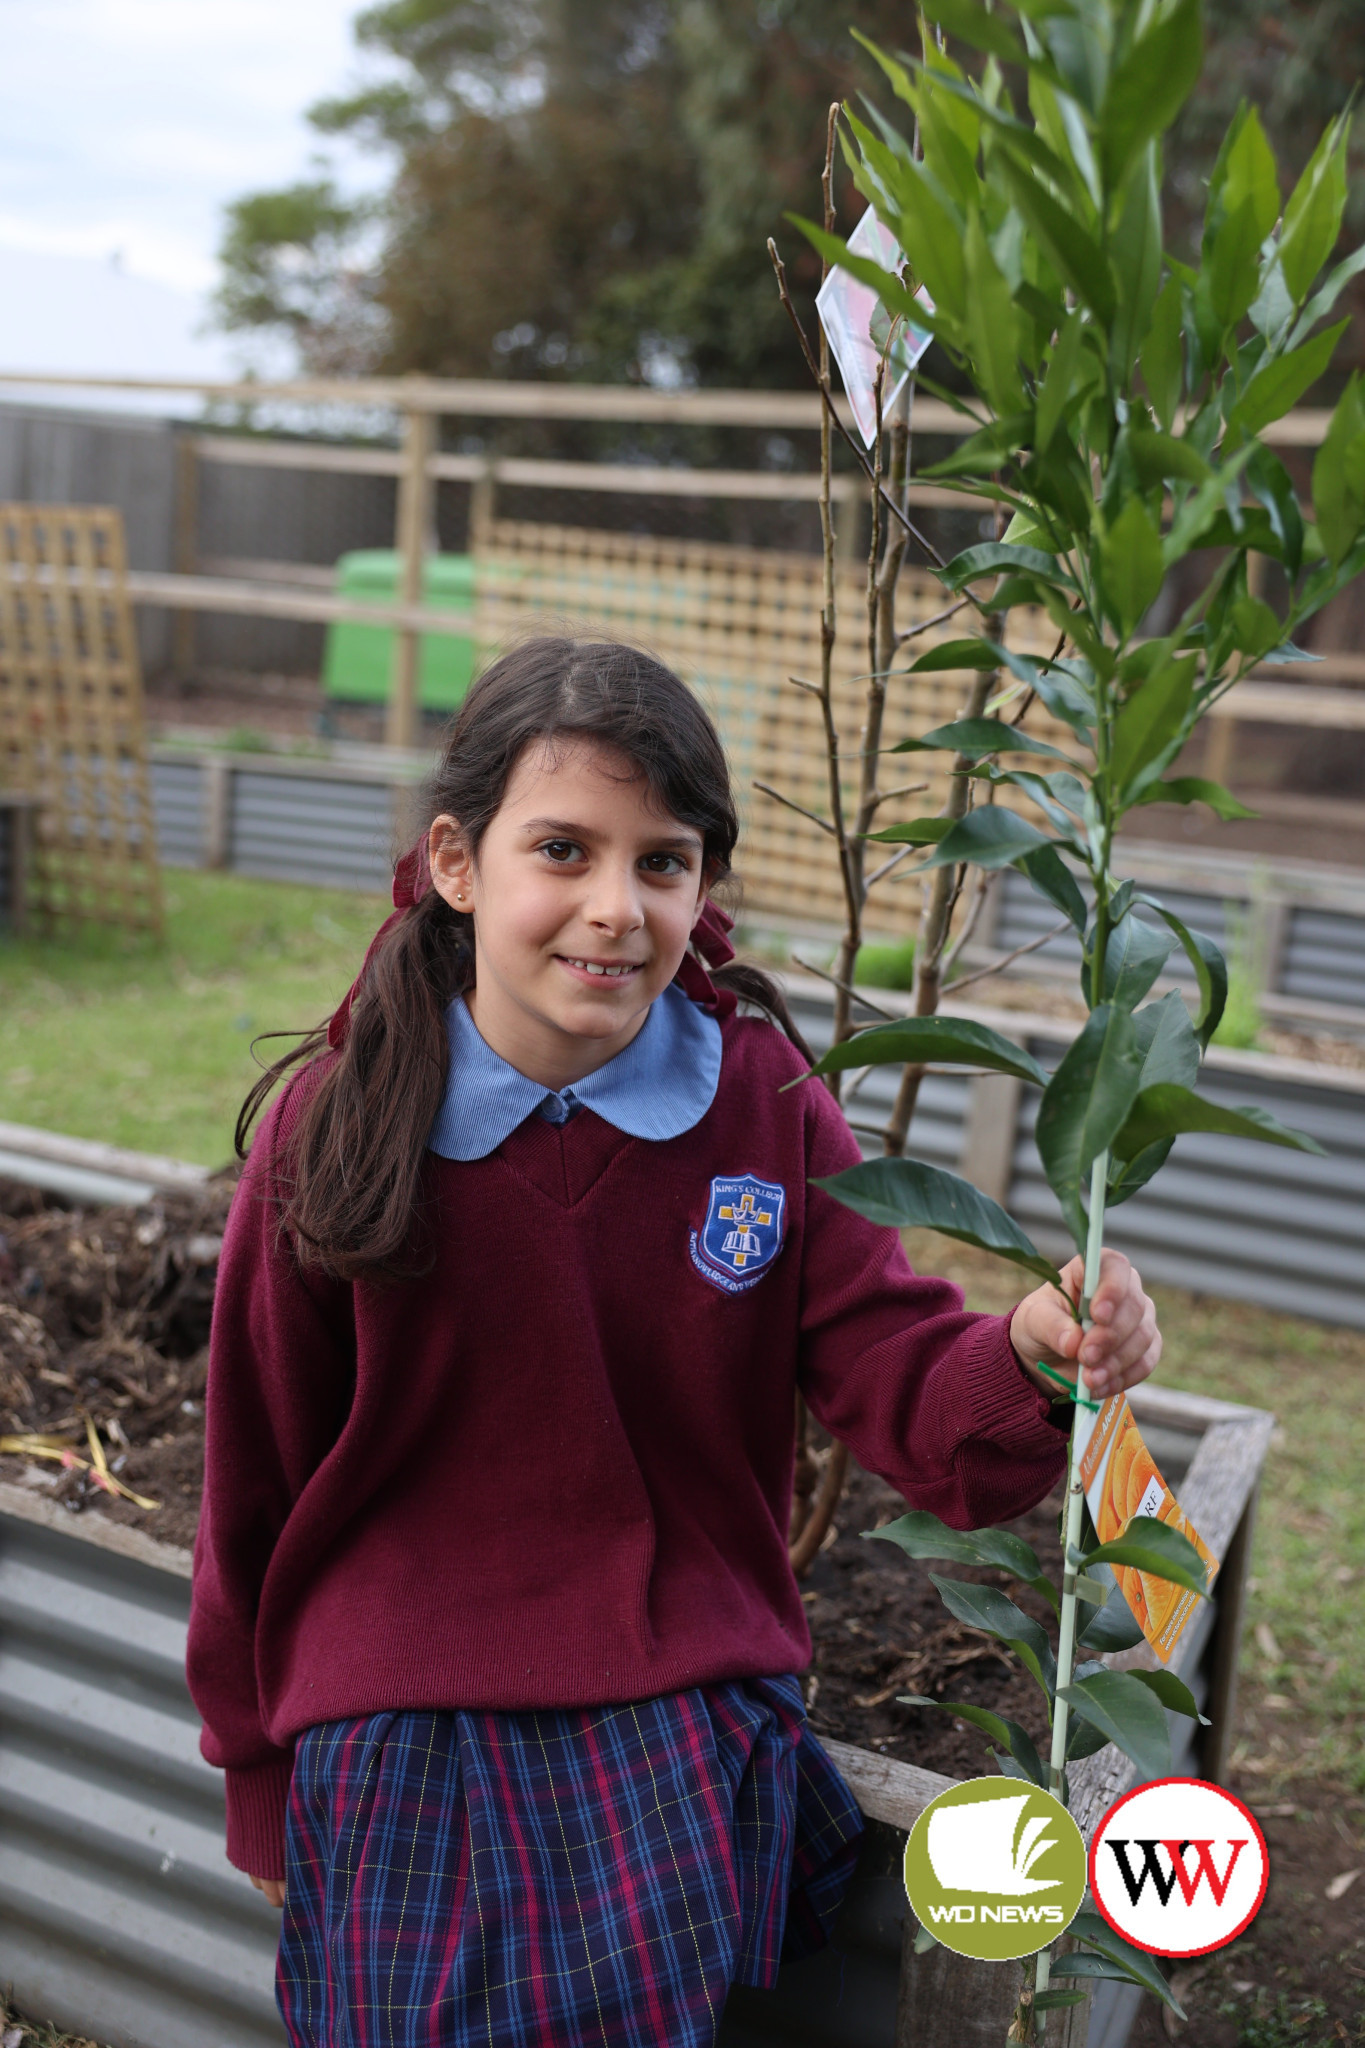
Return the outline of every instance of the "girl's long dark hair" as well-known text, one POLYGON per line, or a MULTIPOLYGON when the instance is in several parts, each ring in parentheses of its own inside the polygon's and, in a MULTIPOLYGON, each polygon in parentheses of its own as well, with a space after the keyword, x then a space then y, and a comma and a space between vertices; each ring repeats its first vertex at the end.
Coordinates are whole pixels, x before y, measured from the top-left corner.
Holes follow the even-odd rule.
MULTIPOLYGON (((429 886, 377 946, 356 994, 342 1044, 305 1091, 294 1125, 275 1162, 284 1221, 303 1259, 342 1280, 412 1272, 423 1153, 446 1086, 448 1055, 445 1010, 476 978, 472 922, 429 886)), ((473 685, 449 732, 428 796, 426 829, 442 813, 456 818, 474 854, 501 803, 512 770, 528 744, 588 738, 622 753, 645 779, 660 810, 700 831, 711 885, 728 876, 739 825, 727 765, 716 729, 693 692, 666 666, 638 649, 622 644, 543 636, 523 643, 494 662, 473 685)), ((710 971, 713 982, 768 1014, 806 1052, 779 987, 757 967, 737 962, 710 971)), ((328 1051, 324 1025, 267 1068, 244 1102, 235 1133, 241 1156, 251 1124, 282 1076, 328 1051)))

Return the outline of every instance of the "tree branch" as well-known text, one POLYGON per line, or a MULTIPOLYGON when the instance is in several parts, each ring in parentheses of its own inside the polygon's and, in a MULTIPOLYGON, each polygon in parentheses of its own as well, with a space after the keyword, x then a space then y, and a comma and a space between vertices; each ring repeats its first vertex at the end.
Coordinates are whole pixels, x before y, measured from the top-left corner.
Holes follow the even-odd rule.
POLYGON ((947 984, 943 991, 945 995, 954 995, 964 988, 1001 972, 1018 959, 1036 951, 1072 928, 1069 919, 1064 919, 1042 936, 1019 947, 966 976, 947 984))
POLYGON ((836 828, 827 820, 788 797, 766 782, 755 780, 752 786, 815 824, 823 831, 837 838, 836 828))

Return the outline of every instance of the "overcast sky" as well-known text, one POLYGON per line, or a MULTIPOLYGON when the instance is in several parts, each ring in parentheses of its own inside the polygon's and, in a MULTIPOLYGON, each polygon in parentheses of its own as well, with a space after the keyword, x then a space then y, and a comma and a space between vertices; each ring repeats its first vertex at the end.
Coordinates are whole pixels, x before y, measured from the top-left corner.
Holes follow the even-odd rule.
MULTIPOLYGON (((319 141, 302 116, 309 103, 344 87, 357 74, 349 27, 360 0, 0 0, 0 247, 109 260, 117 251, 128 273, 198 295, 212 287, 224 203, 244 192, 306 177, 319 141)), ((378 169, 349 154, 339 165, 347 184, 373 181, 378 169)))

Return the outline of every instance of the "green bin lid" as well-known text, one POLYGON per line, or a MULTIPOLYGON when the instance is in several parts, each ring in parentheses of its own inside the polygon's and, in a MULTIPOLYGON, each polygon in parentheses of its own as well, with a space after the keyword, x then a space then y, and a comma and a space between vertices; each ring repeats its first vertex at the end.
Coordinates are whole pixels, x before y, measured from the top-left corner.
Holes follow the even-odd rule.
MULTIPOLYGON (((337 585, 342 594, 393 597, 398 589, 399 557, 394 549, 371 549, 346 552, 337 560, 337 585)), ((474 593, 473 558, 466 554, 437 554, 426 556, 424 564, 424 595, 431 599, 470 603, 474 593)))

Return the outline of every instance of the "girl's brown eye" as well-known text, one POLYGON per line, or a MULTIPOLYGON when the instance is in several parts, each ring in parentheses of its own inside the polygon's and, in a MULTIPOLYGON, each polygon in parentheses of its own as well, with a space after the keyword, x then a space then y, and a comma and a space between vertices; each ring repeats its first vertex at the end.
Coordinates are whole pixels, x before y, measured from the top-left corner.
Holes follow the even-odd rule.
POLYGON ((574 842, 563 840, 556 840, 542 844, 541 851, 551 859, 561 864, 569 862, 579 853, 579 849, 574 842))
POLYGON ((645 864, 650 872, 661 875, 674 874, 686 871, 687 864, 681 855, 670 853, 659 853, 645 857, 645 864))

